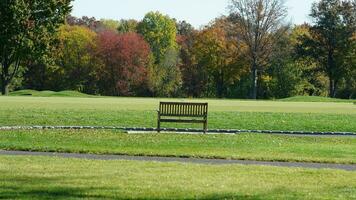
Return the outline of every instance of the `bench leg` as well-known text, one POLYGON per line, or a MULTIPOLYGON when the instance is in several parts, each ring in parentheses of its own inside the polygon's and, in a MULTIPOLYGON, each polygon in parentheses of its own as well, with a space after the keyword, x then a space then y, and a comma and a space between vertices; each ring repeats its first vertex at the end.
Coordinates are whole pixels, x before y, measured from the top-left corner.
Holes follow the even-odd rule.
POLYGON ((203 129, 204 129, 204 134, 208 133, 207 132, 207 121, 205 121, 203 129))
POLYGON ((160 133, 161 132, 160 125, 160 116, 158 116, 157 125, 157 132, 160 133))

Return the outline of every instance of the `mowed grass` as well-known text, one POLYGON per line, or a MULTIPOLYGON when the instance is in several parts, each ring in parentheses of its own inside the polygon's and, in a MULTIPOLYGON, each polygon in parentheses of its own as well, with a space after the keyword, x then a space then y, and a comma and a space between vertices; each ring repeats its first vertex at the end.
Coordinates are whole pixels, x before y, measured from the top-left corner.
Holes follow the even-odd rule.
POLYGON ((171 134, 127 134, 114 131, 93 130, 71 131, 48 130, 42 131, 35 130, 33 131, 3 131, 0 135, 0 149, 13 150, 83 153, 104 154, 144 155, 149 156, 164 156, 206 158, 239 159, 267 161, 286 161, 309 162, 337 163, 356 164, 356 137, 310 137, 288 136, 248 134, 230 135, 193 135, 171 134))
MULTIPOLYGON (((356 105, 349 103, 305 102, 250 101, 226 100, 213 100, 165 99, 143 98, 78 98, 56 97, 0 97, 0 125, 85 125, 108 126, 141 127, 155 127, 157 115, 156 110, 160 101, 201 102, 209 102, 209 129, 246 129, 312 131, 339 131, 356 132, 356 105)), ((196 128, 201 126, 194 125, 166 124, 163 127, 191 127, 196 128)))
POLYGON ((27 90, 18 90, 20 91, 15 91, 10 93, 10 96, 24 96, 43 97, 96 97, 91 95, 90 95, 75 91, 69 91, 71 90, 65 91, 56 92, 52 91, 45 91, 27 90))
POLYGON ((296 97, 291 97, 283 99, 278 100, 280 101, 291 102, 344 102, 349 103, 356 102, 356 101, 354 98, 353 100, 349 99, 342 99, 332 98, 316 96, 294 96, 296 97))
POLYGON ((131 161, 101 161, 40 157, 19 157, 0 156, 0 199, 7 199, 304 199, 356 199, 356 172, 352 172, 336 170, 320 170, 259 166, 225 165, 220 166, 174 163, 141 162, 131 161))
MULTIPOLYGON (((0 156, 0 199, 356 199, 356 172, 324 169, 320 170, 259 166, 225 165, 220 166, 177 163, 142 162, 130 161, 102 161, 24 156, 0 156)), ((156 111, 159 101, 188 101, 209 102, 209 128, 293 130, 322 131, 356 131, 356 107, 351 103, 320 103, 257 101, 164 99, 140 98, 112 98, 24 97, 0 97, 0 125, 83 125, 139 127, 156 127, 156 111)), ((68 152, 102 154, 114 154, 236 159, 356 164, 356 137, 302 137, 252 134, 230 135, 128 134, 116 131, 100 130, 36 130, 30 131, 0 131, 0 149, 57 152, 68 152)), ((195 127, 197 126, 170 124, 165 127, 195 127)))

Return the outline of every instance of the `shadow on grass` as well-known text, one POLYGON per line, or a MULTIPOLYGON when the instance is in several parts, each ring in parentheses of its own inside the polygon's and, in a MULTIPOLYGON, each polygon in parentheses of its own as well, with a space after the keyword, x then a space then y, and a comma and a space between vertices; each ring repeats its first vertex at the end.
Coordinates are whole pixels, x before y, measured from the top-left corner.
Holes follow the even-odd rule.
POLYGON ((254 200, 272 199, 281 198, 302 198, 300 195, 285 188, 278 188, 268 191, 265 193, 249 194, 225 193, 203 192, 206 194, 195 194, 190 190, 186 192, 187 196, 181 195, 174 195, 170 197, 169 194, 174 194, 174 191, 169 191, 168 195, 163 193, 161 197, 154 191, 155 189, 159 194, 160 188, 154 188, 153 191, 149 191, 150 194, 154 194, 156 196, 146 196, 139 193, 143 191, 132 192, 130 195, 127 191, 122 191, 123 188, 93 186, 70 186, 70 182, 75 181, 86 181, 95 180, 95 177, 75 177, 75 179, 71 178, 57 177, 53 178, 35 177, 17 177, 11 176, 11 178, 0 178, 0 199, 36 199, 40 200, 55 199, 198 199, 202 200, 217 199, 231 199, 254 200))

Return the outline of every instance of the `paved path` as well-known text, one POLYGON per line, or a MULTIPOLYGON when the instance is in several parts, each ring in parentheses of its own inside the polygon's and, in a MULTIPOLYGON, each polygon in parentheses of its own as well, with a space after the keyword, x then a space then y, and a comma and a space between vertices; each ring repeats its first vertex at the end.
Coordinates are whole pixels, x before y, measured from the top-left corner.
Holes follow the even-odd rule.
POLYGON ((351 171, 356 171, 356 164, 334 164, 314 163, 292 162, 277 162, 259 161, 237 160, 213 159, 186 158, 166 157, 159 157, 137 156, 113 155, 101 155, 87 154, 65 153, 59 153, 37 152, 15 151, 6 151, 0 150, 0 155, 23 156, 49 156, 53 157, 74 158, 84 159, 101 160, 120 160, 143 161, 168 162, 194 163, 197 164, 223 165, 231 164, 252 165, 272 166, 285 167, 292 167, 311 168, 322 169, 326 168, 331 169, 337 169, 351 171))

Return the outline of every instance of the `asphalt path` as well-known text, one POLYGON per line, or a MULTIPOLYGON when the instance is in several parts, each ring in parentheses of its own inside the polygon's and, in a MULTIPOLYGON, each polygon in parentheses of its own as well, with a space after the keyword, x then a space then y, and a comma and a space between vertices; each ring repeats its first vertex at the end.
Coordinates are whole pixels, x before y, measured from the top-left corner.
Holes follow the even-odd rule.
POLYGON ((188 158, 171 157, 139 156, 115 155, 106 155, 88 154, 66 153, 37 152, 19 151, 10 151, 0 150, 0 155, 15 156, 46 156, 50 157, 73 158, 79 159, 98 160, 125 160, 132 161, 155 162, 167 162, 190 163, 198 164, 215 165, 229 165, 233 164, 248 165, 271 166, 282 167, 309 168, 318 169, 335 169, 351 171, 356 171, 356 164, 339 164, 317 163, 295 162, 277 162, 261 161, 239 160, 212 159, 188 158))

